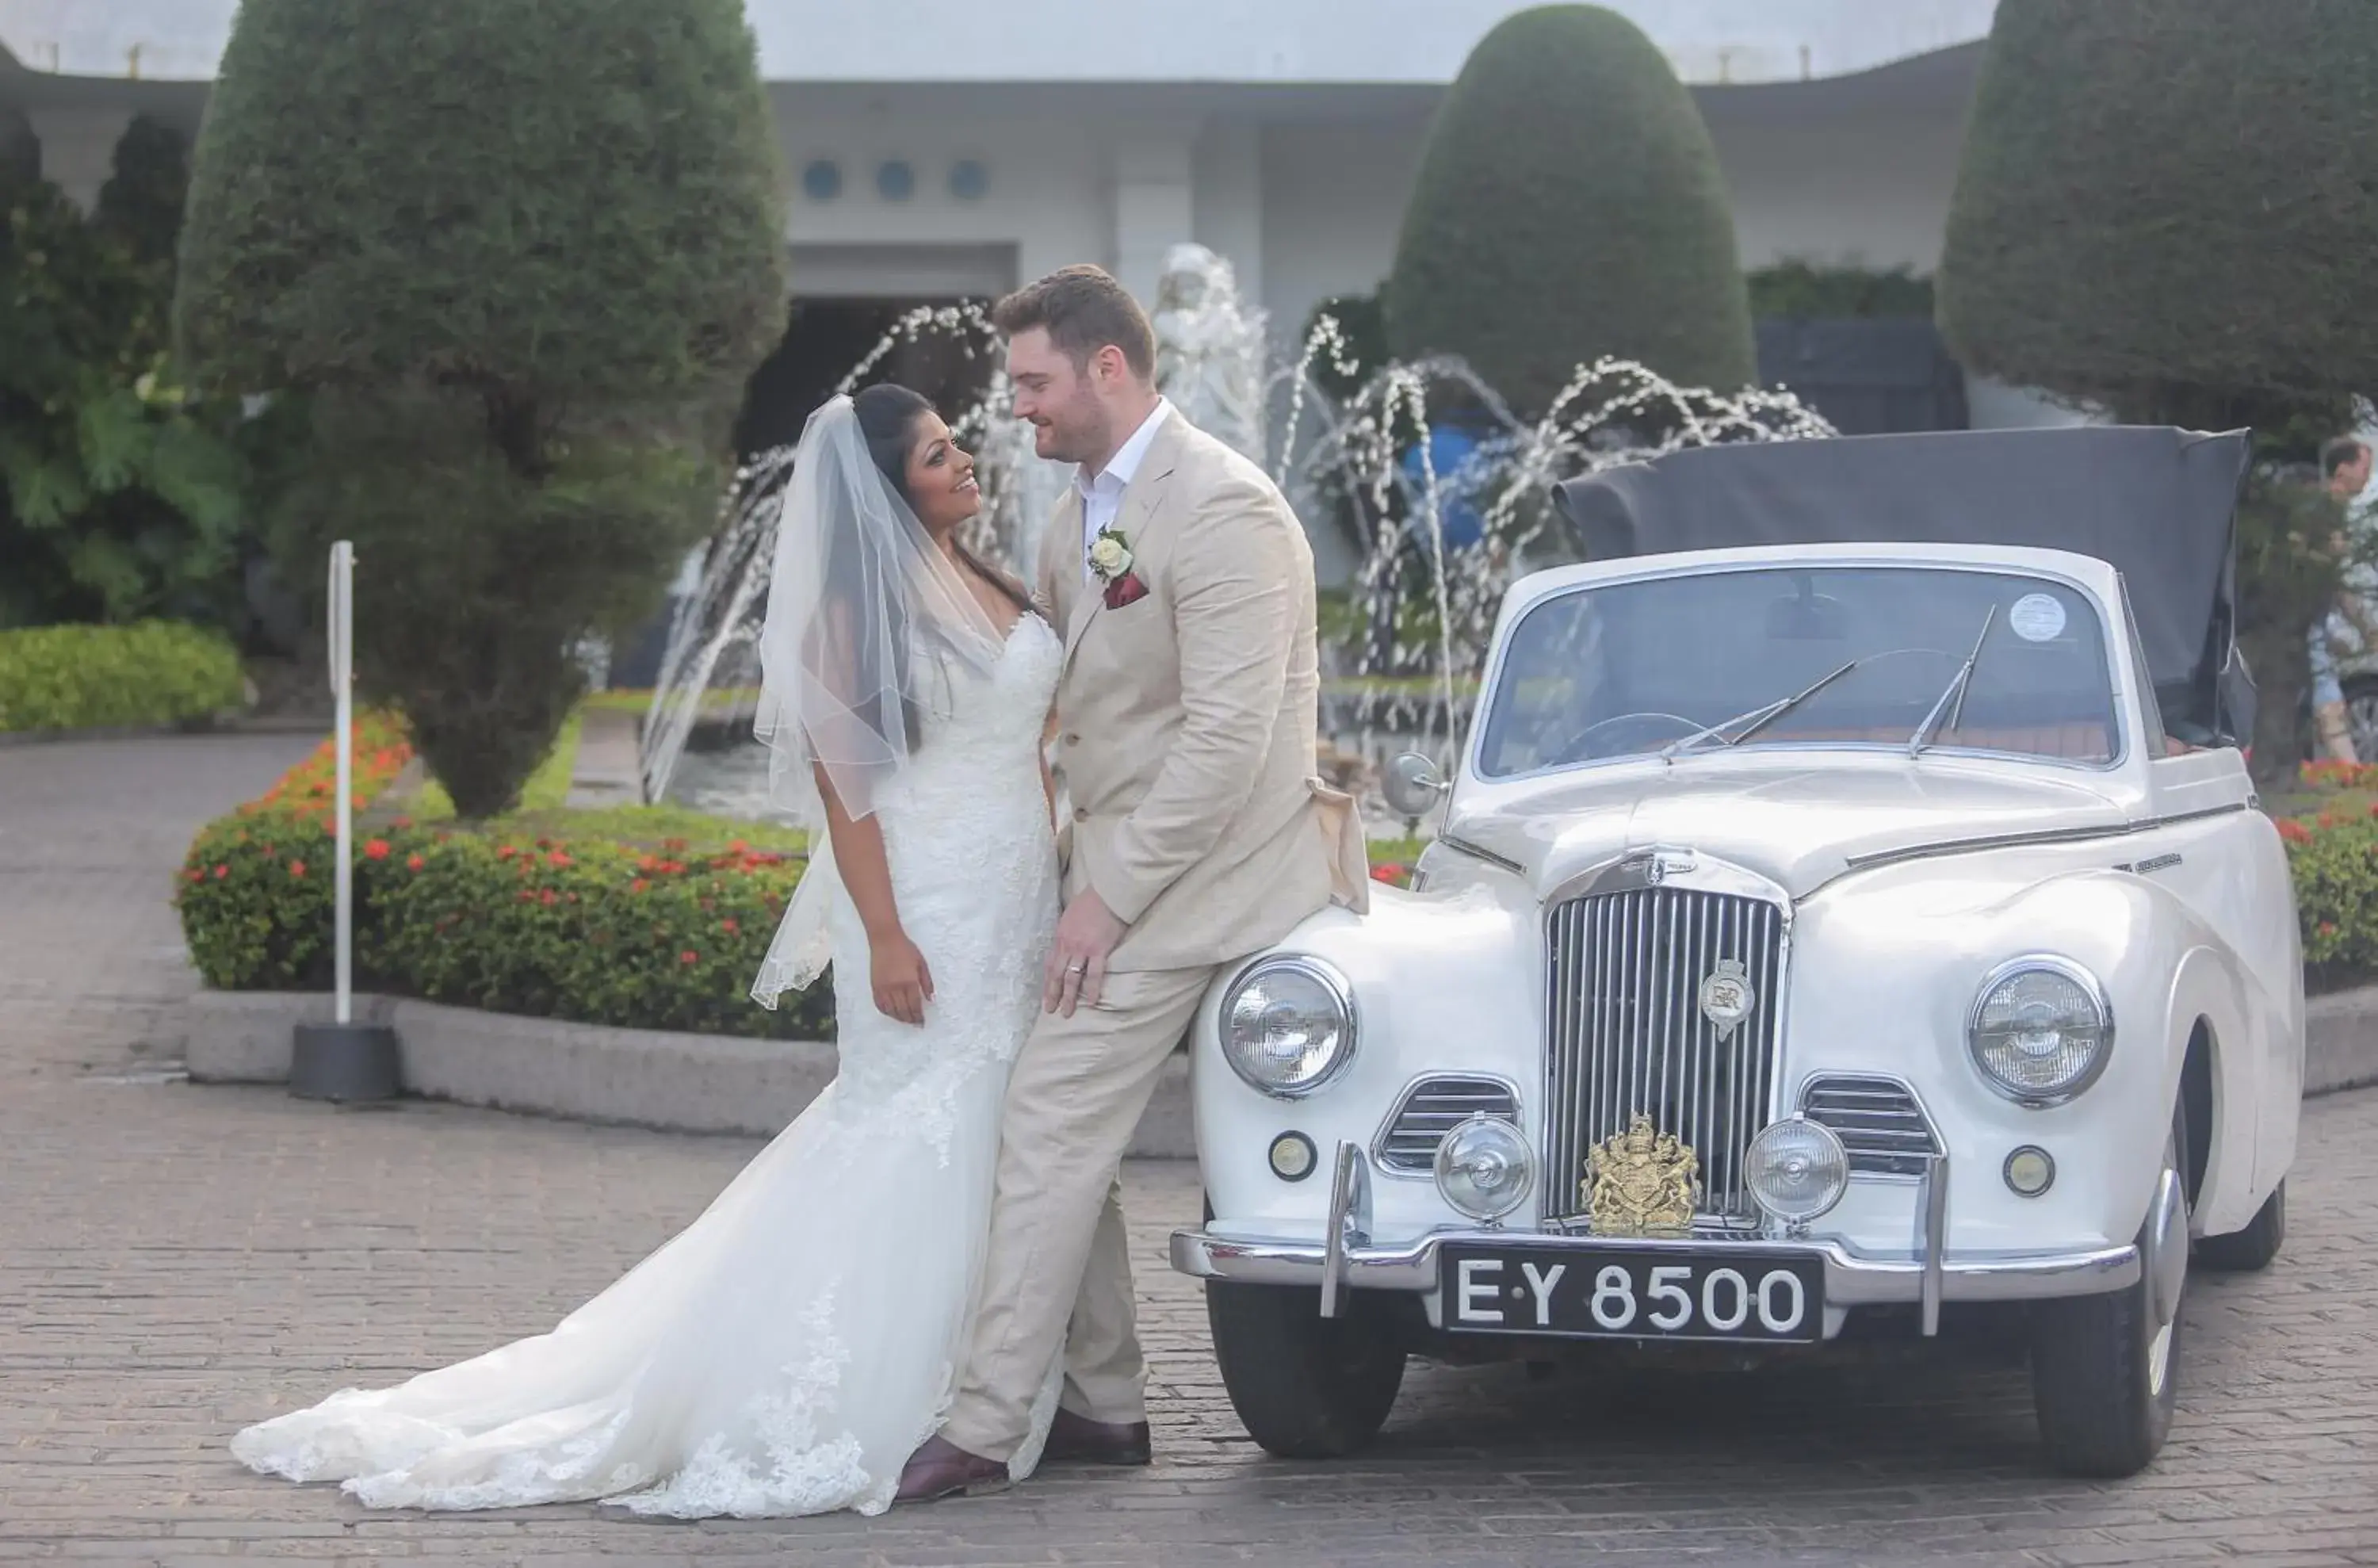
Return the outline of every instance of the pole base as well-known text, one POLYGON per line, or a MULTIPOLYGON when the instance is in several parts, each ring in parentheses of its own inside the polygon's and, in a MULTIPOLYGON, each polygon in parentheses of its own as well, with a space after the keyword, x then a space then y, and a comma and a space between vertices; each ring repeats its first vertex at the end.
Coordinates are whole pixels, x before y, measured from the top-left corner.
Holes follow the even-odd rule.
POLYGON ((398 1038, 393 1029, 379 1024, 299 1024, 294 1029, 289 1091, 294 1097, 339 1102, 375 1102, 394 1099, 402 1090, 398 1038))

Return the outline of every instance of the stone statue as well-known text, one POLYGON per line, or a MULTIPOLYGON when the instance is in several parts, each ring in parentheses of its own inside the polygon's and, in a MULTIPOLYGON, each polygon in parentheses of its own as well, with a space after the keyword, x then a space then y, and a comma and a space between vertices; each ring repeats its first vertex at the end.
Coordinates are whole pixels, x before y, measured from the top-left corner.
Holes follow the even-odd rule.
POLYGON ((1203 246, 1186 243, 1171 247, 1151 320, 1157 336, 1157 378, 1160 389, 1192 423, 1260 464, 1267 463, 1265 422, 1266 317, 1242 304, 1231 264, 1203 246))

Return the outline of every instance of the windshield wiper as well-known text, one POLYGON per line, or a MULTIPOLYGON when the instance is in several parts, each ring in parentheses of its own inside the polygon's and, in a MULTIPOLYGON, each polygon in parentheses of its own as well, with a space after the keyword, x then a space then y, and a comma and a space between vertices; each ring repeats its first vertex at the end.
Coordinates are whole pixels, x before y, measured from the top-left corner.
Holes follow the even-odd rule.
POLYGON ((1719 738, 1725 746, 1735 746, 1784 717, 1841 678, 1879 655, 1868 655, 1849 660, 1797 692, 1728 718, 1674 742, 1660 753, 1663 762, 1672 762, 1676 755, 1705 740, 1719 738), (1738 724, 1746 727, 1729 737, 1723 733, 1738 724))
POLYGON ((1946 729, 1954 730, 1961 717, 1964 702, 1981 651, 1994 622, 1997 606, 1993 604, 1986 614, 1984 623, 1969 655, 1908 742, 1908 755, 1912 759, 1918 755, 1946 716, 1946 729))

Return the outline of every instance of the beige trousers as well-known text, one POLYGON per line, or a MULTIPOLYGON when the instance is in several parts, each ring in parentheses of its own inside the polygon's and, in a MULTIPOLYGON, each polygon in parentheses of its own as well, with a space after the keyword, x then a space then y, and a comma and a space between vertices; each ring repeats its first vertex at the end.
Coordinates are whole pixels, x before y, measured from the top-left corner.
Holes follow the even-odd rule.
POLYGON ((1004 1461, 1027 1434, 1031 1407, 1061 1350, 1066 1365, 1063 1405, 1096 1421, 1129 1424, 1145 1419, 1145 1361, 1135 1334, 1133 1283, 1120 1200, 1119 1164, 1171 1051, 1186 1031, 1216 969, 1199 968, 1110 974, 1098 1007, 1042 1016, 1017 1058, 1009 1084, 982 1291, 968 1354, 942 1435, 967 1453, 1004 1461))

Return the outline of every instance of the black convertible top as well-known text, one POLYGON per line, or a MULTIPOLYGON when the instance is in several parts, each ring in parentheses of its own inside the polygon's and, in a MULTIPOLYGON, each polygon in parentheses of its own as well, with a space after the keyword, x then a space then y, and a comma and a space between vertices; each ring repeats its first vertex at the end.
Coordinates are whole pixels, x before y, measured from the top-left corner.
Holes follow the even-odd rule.
POLYGON ((2184 739, 2242 739, 2251 731, 2252 692, 2235 653, 2233 513, 2250 453, 2247 431, 2209 434, 2169 428, 2089 426, 2027 429, 1934 432, 1741 443, 1691 448, 1557 484, 1554 498, 1591 559, 1790 543, 1969 543, 2060 549, 2106 561, 2121 573, 2167 724, 2184 739))

